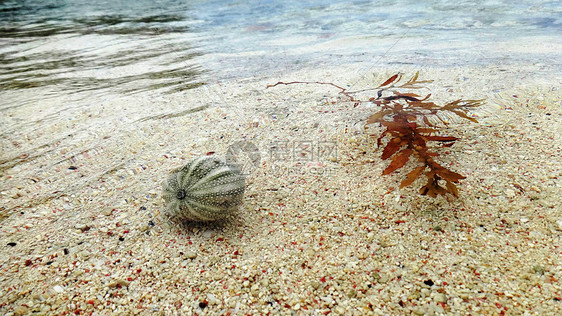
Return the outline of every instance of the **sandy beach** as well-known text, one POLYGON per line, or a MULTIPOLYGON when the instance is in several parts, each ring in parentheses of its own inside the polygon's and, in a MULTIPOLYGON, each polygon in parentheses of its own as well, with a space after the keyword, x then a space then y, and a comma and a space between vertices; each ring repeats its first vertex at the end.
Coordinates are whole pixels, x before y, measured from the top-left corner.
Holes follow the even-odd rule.
POLYGON ((92 97, 88 107, 74 107, 72 99, 62 107, 31 103, 7 110, 3 125, 8 126, 2 140, 0 201, 0 313, 6 315, 323 315, 556 315, 562 313, 562 201, 562 98, 559 74, 548 74, 548 65, 517 65, 447 68, 398 66, 378 68, 368 64, 350 64, 319 69, 306 68, 276 76, 218 82, 170 95, 145 93, 108 99, 92 97), (381 160, 375 137, 382 131, 374 125, 365 130, 365 120, 376 108, 342 101, 336 88, 314 85, 265 86, 281 81, 306 80, 331 82, 360 89, 374 86, 398 71, 410 76, 419 69, 421 78, 435 81, 427 86, 436 102, 443 103, 457 99, 486 99, 486 105, 475 114, 480 123, 457 120, 443 131, 460 139, 438 159, 443 165, 468 177, 458 185, 460 198, 431 198, 417 194, 422 181, 398 190, 399 183, 413 165, 388 176, 380 175, 389 162, 381 160), (222 156, 235 144, 252 144, 260 153, 259 161, 246 161, 247 187, 243 204, 235 215, 222 222, 208 224, 171 222, 166 216, 160 187, 168 172, 195 157, 209 153, 222 156), (305 144, 313 157, 299 159, 293 150, 305 144), (280 156, 278 148, 290 148, 280 156))

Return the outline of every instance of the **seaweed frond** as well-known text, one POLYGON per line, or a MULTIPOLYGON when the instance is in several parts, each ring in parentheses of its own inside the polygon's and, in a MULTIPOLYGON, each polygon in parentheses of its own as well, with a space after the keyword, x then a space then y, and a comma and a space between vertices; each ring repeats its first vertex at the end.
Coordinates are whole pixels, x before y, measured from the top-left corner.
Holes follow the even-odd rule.
POLYGON ((382 160, 390 160, 390 164, 385 168, 382 174, 387 175, 402 168, 413 158, 418 166, 409 172, 400 184, 400 188, 408 187, 424 174, 428 182, 420 188, 419 193, 433 197, 450 194, 457 198, 459 194, 456 184, 466 177, 439 164, 434 160, 441 155, 427 144, 437 142, 443 147, 450 147, 457 141, 458 137, 439 135, 440 124, 449 125, 447 118, 452 115, 477 123, 476 119, 470 115, 473 110, 482 105, 484 100, 466 100, 458 99, 444 105, 440 105, 430 100, 431 94, 423 96, 410 91, 425 88, 424 84, 432 82, 431 80, 419 80, 419 71, 408 80, 402 83, 403 75, 399 73, 390 77, 374 89, 368 89, 357 91, 349 91, 337 84, 321 82, 279 82, 267 87, 271 87, 281 84, 295 84, 300 83, 330 85, 339 89, 342 94, 349 98, 356 105, 363 102, 370 102, 378 107, 378 111, 367 117, 366 125, 378 124, 384 129, 376 141, 379 148, 384 146, 381 156, 382 160), (353 96, 358 93, 365 91, 376 91, 376 96, 363 101, 353 96))

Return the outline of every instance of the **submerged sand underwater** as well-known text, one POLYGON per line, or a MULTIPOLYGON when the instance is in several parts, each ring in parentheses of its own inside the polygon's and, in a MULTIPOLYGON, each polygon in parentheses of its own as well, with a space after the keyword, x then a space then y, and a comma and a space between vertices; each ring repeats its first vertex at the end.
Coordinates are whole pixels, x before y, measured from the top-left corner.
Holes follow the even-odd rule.
POLYGON ((136 95, 92 101, 88 108, 56 107, 45 104, 29 104, 9 110, 10 133, 3 136, 0 220, 0 313, 5 314, 69 314, 124 315, 136 314, 227 315, 255 314, 422 315, 443 314, 460 315, 554 315, 562 313, 561 237, 562 233, 562 109, 559 77, 533 75, 533 66, 512 65, 479 67, 370 69, 359 63, 324 69, 307 69, 270 78, 225 81, 170 95, 136 95), (265 88, 276 81, 317 80, 368 88, 375 71, 379 80, 400 70, 409 76, 419 69, 421 78, 435 80, 429 87, 436 101, 486 98, 487 106, 477 113, 479 124, 457 120, 445 132, 461 139, 439 159, 440 163, 468 177, 459 183, 460 199, 418 196, 419 182, 398 191, 398 185, 409 168, 388 176, 380 175, 389 162, 381 160, 373 135, 381 132, 376 126, 364 130, 364 120, 377 109, 338 101, 337 90, 325 86, 295 85, 265 88), (240 141, 257 146, 261 155, 258 165, 246 164, 249 172, 245 200, 237 215, 222 223, 178 225, 165 217, 160 185, 169 171, 208 151, 223 156, 230 146, 240 141), (307 144, 317 156, 305 161, 276 155, 274 149, 307 144), (329 149, 329 155, 320 155, 319 147, 329 149))

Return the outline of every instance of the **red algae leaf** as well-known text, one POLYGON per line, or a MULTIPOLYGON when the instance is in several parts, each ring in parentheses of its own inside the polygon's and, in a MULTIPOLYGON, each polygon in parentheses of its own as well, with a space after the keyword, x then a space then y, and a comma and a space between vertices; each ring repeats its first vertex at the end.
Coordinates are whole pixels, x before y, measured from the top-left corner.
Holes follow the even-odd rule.
POLYGON ((407 178, 401 182, 400 187, 400 189, 407 186, 411 185, 422 173, 425 170, 426 166, 424 165, 419 167, 418 167, 413 170, 407 174, 407 178))
POLYGON ((400 168, 404 166, 409 159, 410 156, 413 152, 414 151, 408 148, 401 151, 395 156, 393 157, 392 161, 387 168, 383 171, 382 175, 387 175, 400 168))
POLYGON ((400 86, 404 88, 417 89, 423 87, 415 84, 430 83, 434 81, 432 80, 428 80, 418 81, 419 71, 410 79, 410 80, 402 85, 400 86))
POLYGON ((478 123, 478 121, 474 118, 469 116, 465 113, 459 110, 454 110, 452 109, 448 111, 450 111, 456 114, 461 117, 469 120, 473 122, 478 123))
POLYGON ((423 195, 428 195, 431 197, 435 198, 437 195, 437 191, 436 191, 434 186, 433 185, 428 183, 420 189, 420 194, 423 195))
POLYGON ((432 127, 434 127, 437 125, 432 124, 427 117, 428 116, 423 115, 422 119, 425 124, 432 127))
POLYGON ((381 158, 383 160, 385 160, 389 158, 401 148, 403 144, 402 143, 400 138, 394 138, 390 140, 390 141, 384 149, 381 158))
POLYGON ((427 184, 420 189, 419 193, 422 195, 428 195, 433 198, 435 198, 438 194, 441 195, 445 195, 449 192, 444 188, 438 185, 438 177, 431 177, 430 179, 429 177, 427 184))
POLYGON ((422 136, 428 141, 434 141, 449 142, 458 140, 458 138, 457 137, 447 136, 422 136))
POLYGON ((372 124, 380 121, 381 118, 393 112, 392 110, 386 109, 388 110, 383 110, 376 113, 368 117, 366 125, 372 124))
POLYGON ((451 193, 454 197, 458 197, 458 190, 454 183, 447 181, 446 184, 446 186, 450 194, 451 193))
POLYGON ((380 147, 382 143, 382 140, 389 132, 390 131, 386 130, 377 138, 377 148, 381 148, 380 147))
POLYGON ((416 82, 418 78, 419 74, 419 72, 418 70, 415 74, 406 84, 411 84, 416 82))
POLYGON ((397 134, 407 135, 411 134, 413 128, 414 129, 415 128, 415 124, 406 124, 402 122, 397 122, 380 120, 380 124, 386 127, 388 131, 394 134, 399 133, 397 134))
MULTIPOLYGON (((438 129, 430 128, 418 128, 415 130, 419 133, 432 133, 440 131, 438 129)), ((428 136, 423 136, 426 137, 428 136)))
POLYGON ((388 85, 395 81, 398 78, 399 74, 396 74, 392 76, 383 83, 378 87, 377 88, 383 87, 388 85))
POLYGON ((460 180, 466 178, 466 177, 458 173, 451 171, 440 165, 434 162, 433 161, 432 166, 432 167, 436 174, 442 178, 448 181, 456 183, 460 180))
POLYGON ((429 110, 438 109, 442 108, 440 106, 433 102, 429 101, 408 101, 410 107, 414 107, 429 110))
POLYGON ((448 192, 446 189, 438 185, 436 185, 435 188, 436 192, 441 195, 445 196, 448 192))

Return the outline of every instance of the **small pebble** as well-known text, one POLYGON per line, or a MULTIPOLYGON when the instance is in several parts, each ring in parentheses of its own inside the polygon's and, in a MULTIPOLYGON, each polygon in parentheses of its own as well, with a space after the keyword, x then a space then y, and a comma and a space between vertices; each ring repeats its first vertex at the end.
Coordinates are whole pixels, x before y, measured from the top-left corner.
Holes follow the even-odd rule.
POLYGON ((117 287, 118 285, 123 286, 128 286, 130 282, 127 281, 122 279, 116 279, 112 281, 108 284, 108 287, 117 287))
POLYGON ((534 273, 536 273, 542 275, 546 272, 545 271, 544 267, 543 267, 539 265, 535 265, 532 269, 534 273))
POLYGON ((512 198, 516 196, 516 192, 514 190, 510 189, 506 189, 505 192, 506 196, 512 198))
POLYGON ((89 251, 85 249, 81 251, 80 251, 78 255, 84 260, 88 259, 91 255, 90 251, 89 251))
POLYGON ((339 306, 337 306, 334 310, 336 314, 341 315, 343 315, 347 312, 346 311, 343 307, 339 306))
POLYGON ((310 286, 311 284, 312 288, 316 290, 317 289, 321 286, 321 283, 315 280, 313 281, 311 281, 310 286))
POLYGON ((445 294, 441 293, 436 293, 434 297, 434 301, 437 303, 445 303, 447 302, 447 298, 445 294))
POLYGON ((25 315, 27 314, 29 310, 28 307, 22 306, 16 306, 18 307, 14 308, 14 314, 17 315, 25 315))
POLYGON ((324 296, 326 297, 321 297, 321 299, 325 302, 330 305, 336 302, 332 299, 332 297, 330 296, 324 296))
POLYGON ((91 228, 88 225, 81 223, 74 225, 74 228, 81 231, 82 232, 88 231, 91 228))

